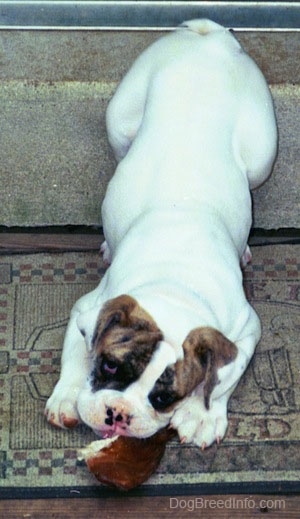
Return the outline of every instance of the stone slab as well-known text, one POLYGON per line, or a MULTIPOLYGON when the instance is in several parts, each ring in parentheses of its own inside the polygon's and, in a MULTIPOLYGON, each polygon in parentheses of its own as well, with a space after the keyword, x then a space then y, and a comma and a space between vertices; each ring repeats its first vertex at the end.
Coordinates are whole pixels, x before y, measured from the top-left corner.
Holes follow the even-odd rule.
MULTIPOLYGON (((65 31, 40 31, 0 30, 0 80, 28 80, 41 82, 50 81, 81 81, 85 82, 96 81, 119 81, 130 65, 142 50, 164 33, 157 31, 65 31)), ((263 71, 269 83, 300 83, 300 63, 296 58, 300 52, 300 43, 299 32, 266 32, 254 31, 252 32, 235 32, 236 36, 246 50, 255 60, 263 71)))
MULTIPOLYGON (((0 144, 1 155, 0 174, 0 226, 100 225, 100 207, 107 184, 113 173, 115 165, 105 134, 105 108, 118 82, 140 51, 161 34, 149 32, 25 31, 1 31, 0 36, 0 105, 1 121, 0 144)), ((254 226, 269 229, 287 227, 300 227, 299 192, 300 180, 299 153, 299 131, 300 81, 299 62, 295 58, 300 49, 299 33, 239 33, 238 38, 262 68, 271 85, 276 107, 280 137, 279 155, 272 178, 254 194, 254 226)))
POLYGON ((106 140, 104 118, 106 103, 111 94, 112 86, 100 83, 84 84, 76 82, 37 86, 15 82, 0 85, 0 102, 2 117, 2 127, 0 135, 0 146, 2 158, 0 169, 1 186, 0 199, 0 221, 2 225, 13 226, 57 225, 74 224, 86 225, 99 224, 100 204, 108 179, 113 173, 113 160, 106 140))
MULTIPOLYGON (((115 83, 92 83, 68 82, 35 85, 17 82, 1 82, 0 87, 0 104, 2 115, 2 128, 0 136, 0 147, 2 151, 0 170, 1 189, 0 196, 0 223, 7 226, 64 225, 100 225, 100 207, 108 181, 113 173, 115 165, 106 137, 104 116, 107 103, 115 87, 115 83)), ((272 89, 276 107, 280 137, 279 153, 273 175, 263 187, 254 193, 254 216, 255 226, 265 228, 300 227, 299 192, 300 180, 299 147, 298 139, 300 131, 299 122, 300 90, 297 86, 273 85, 272 89)))

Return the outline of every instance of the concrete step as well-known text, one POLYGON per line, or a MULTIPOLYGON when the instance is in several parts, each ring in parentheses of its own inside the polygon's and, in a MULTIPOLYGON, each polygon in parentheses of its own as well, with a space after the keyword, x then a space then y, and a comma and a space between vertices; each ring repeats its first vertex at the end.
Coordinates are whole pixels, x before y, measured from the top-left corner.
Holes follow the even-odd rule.
MULTIPOLYGON (((100 207, 107 183, 113 173, 115 165, 107 142, 104 122, 105 108, 117 84, 136 56, 152 41, 161 35, 157 32, 1 31, 0 36, 0 100, 1 122, 0 144, 1 154, 0 177, 0 224, 8 226, 63 225, 100 225, 100 207)), ((300 74, 299 69, 300 33, 289 32, 237 33, 238 38, 263 70, 270 84, 276 107, 280 137, 279 155, 272 177, 263 187, 254 193, 254 226, 269 229, 287 227, 300 228, 299 188, 300 184, 299 139, 300 74)))

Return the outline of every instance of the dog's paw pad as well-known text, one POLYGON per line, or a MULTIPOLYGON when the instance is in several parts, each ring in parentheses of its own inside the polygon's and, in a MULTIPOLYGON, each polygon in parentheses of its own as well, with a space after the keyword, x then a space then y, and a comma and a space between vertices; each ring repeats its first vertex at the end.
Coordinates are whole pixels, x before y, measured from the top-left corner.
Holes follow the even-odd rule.
POLYGON ((63 391, 57 386, 48 401, 45 410, 44 414, 48 422, 52 425, 56 427, 67 429, 75 427, 80 422, 80 418, 78 413, 76 404, 77 400, 77 396, 78 390, 75 391, 74 388, 70 388, 69 391, 65 390, 63 391))
POLYGON ((250 262, 251 264, 252 258, 252 254, 249 245, 247 245, 243 254, 240 261, 241 267, 241 268, 245 268, 250 262))
POLYGON ((226 432, 228 423, 226 416, 219 416, 217 417, 209 414, 209 411, 206 416, 199 425, 193 439, 193 443, 199 446, 203 450, 210 446, 215 442, 219 445, 221 441, 224 437, 226 432))
POLYGON ((110 265, 111 263, 111 255, 109 247, 106 241, 104 241, 101 246, 100 249, 100 251, 102 255, 103 261, 106 265, 110 265))
POLYGON ((45 410, 44 414, 48 422, 48 423, 54 427, 61 428, 59 421, 56 416, 55 413, 51 413, 46 410, 45 410))
POLYGON ((77 412, 69 413, 71 412, 65 413, 67 412, 59 410, 55 412, 48 409, 46 409, 44 414, 49 424, 55 427, 61 428, 65 428, 70 429, 76 427, 80 422, 79 416, 77 412))
POLYGON ((204 407, 202 400, 196 397, 190 397, 176 410, 171 420, 171 426, 177 430, 181 443, 192 443, 204 450, 215 442, 219 444, 224 437, 226 432, 228 423, 226 413, 226 407, 215 404, 208 410, 204 407))
POLYGON ((69 429, 76 427, 79 423, 79 419, 74 417, 67 416, 63 414, 62 414, 60 418, 60 419, 64 426, 65 427, 69 429))

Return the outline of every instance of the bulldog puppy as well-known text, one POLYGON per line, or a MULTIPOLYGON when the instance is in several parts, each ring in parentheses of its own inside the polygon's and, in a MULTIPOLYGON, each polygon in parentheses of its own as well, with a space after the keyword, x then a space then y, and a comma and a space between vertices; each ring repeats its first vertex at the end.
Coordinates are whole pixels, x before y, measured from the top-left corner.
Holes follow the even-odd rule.
POLYGON ((111 263, 99 286, 76 303, 72 311, 63 347, 61 377, 46 405, 46 416, 51 424, 64 428, 73 427, 81 420, 103 437, 118 435, 148 437, 169 424, 178 431, 181 441, 191 442, 204 448, 223 438, 227 427, 227 402, 251 358, 260 336, 260 321, 244 295, 241 267, 251 256, 247 241, 252 220, 250 190, 264 182, 271 172, 277 149, 277 132, 271 96, 262 73, 229 31, 213 22, 203 19, 185 22, 177 30, 158 40, 141 54, 120 84, 107 109, 108 137, 118 162, 116 172, 109 184, 102 208, 105 242, 102 249, 106 261, 111 263))

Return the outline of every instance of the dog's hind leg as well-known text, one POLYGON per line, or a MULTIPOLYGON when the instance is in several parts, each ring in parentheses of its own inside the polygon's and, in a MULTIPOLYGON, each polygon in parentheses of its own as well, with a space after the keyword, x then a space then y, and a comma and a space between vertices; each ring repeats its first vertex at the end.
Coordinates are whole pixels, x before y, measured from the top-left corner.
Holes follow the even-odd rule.
POLYGON ((146 61, 146 66, 142 67, 135 64, 129 71, 119 85, 114 95, 108 105, 106 113, 106 127, 109 142, 113 150, 117 162, 120 162, 126 155, 137 133, 143 118, 144 106, 146 101, 148 82, 148 73, 149 68, 146 61))
POLYGON ((144 50, 131 67, 118 86, 116 91, 108 105, 106 113, 106 124, 108 139, 113 150, 116 160, 119 162, 125 157, 139 129, 143 119, 148 95, 149 84, 159 62, 165 59, 166 53, 172 54, 174 53, 172 41, 166 46, 166 38, 158 40, 144 50))

